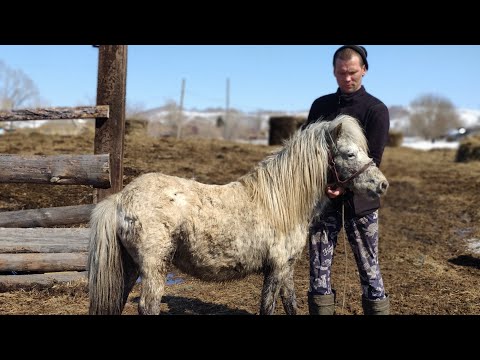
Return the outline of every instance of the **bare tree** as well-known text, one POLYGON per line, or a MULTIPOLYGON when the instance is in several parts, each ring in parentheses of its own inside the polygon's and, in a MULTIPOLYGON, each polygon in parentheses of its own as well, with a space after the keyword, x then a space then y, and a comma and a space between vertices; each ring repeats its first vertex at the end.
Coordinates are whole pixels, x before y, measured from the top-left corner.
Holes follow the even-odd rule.
POLYGON ((37 87, 31 78, 20 69, 13 69, 0 60, 0 105, 2 110, 10 110, 30 106, 36 106, 39 101, 39 92, 37 87))
POLYGON ((176 101, 172 99, 169 100, 168 99, 163 107, 163 108, 165 112, 164 119, 165 124, 171 129, 172 133, 177 133, 178 127, 178 114, 180 110, 180 108, 176 101))
MULTIPOLYGON (((17 109, 30 106, 33 107, 37 107, 41 102, 38 89, 32 79, 21 70, 11 68, 0 59, 0 110, 8 110, 17 109)), ((10 122, 9 127, 11 130, 13 127, 13 122, 10 122)))
POLYGON ((259 111, 257 111, 256 114, 255 118, 254 116, 252 123, 253 121, 252 129, 254 133, 256 136, 260 136, 261 134, 262 127, 263 121, 262 117, 259 111))
POLYGON ((126 118, 131 119, 133 118, 138 119, 142 118, 141 119, 145 118, 144 114, 146 110, 146 108, 145 104, 141 102, 140 103, 136 103, 128 102, 127 100, 126 109, 126 118))
POLYGON ((410 114, 410 128, 413 133, 421 136, 427 139, 434 139, 445 135, 448 130, 462 126, 462 123, 458 114, 454 106, 450 100, 444 97, 431 94, 427 94, 419 97, 410 104, 412 110, 410 114))
POLYGON ((223 136, 225 140, 232 140, 236 138, 238 138, 238 131, 239 133, 241 126, 242 128, 241 119, 241 112, 233 108, 229 108, 228 113, 228 118, 226 118, 224 125, 223 132, 223 136))

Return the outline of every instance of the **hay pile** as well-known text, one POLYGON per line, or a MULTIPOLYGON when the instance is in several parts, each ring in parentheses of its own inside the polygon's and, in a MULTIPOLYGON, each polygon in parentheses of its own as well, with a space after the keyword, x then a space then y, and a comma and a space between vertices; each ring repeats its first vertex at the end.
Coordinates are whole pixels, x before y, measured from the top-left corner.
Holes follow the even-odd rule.
POLYGON ((269 122, 269 129, 270 127, 269 135, 269 145, 282 145, 284 141, 288 139, 296 130, 300 128, 302 124, 307 120, 303 117, 283 116, 279 117, 270 117, 269 122))
POLYGON ((459 148, 458 148, 455 161, 458 162, 466 162, 471 161, 480 160, 480 135, 472 136, 468 137, 460 143, 459 148))
POLYGON ((126 119, 125 126, 125 133, 128 135, 137 134, 146 135, 147 130, 148 126, 148 122, 147 120, 139 119, 131 118, 133 119, 126 119))
POLYGON ((404 136, 403 137, 403 133, 399 131, 390 131, 389 134, 389 138, 387 144, 387 146, 394 147, 398 147, 402 145, 404 136))

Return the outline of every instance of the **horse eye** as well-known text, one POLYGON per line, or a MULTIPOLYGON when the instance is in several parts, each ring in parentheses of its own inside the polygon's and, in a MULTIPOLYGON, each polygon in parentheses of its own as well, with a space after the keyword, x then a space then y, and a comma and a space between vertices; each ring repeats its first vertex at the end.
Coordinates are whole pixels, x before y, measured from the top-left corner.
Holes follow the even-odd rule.
POLYGON ((355 153, 351 152, 347 154, 347 156, 350 160, 351 159, 355 158, 355 153))

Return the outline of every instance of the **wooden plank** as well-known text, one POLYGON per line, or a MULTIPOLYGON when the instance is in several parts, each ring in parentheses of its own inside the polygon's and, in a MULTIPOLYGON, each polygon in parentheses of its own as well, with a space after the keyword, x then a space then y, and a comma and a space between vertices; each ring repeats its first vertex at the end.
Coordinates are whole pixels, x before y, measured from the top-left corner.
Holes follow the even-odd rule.
POLYGON ((67 253, 88 252, 88 238, 77 240, 71 243, 70 239, 37 241, 31 240, 0 240, 0 254, 25 253, 67 253))
POLYGON ((0 111, 0 121, 15 121, 38 120, 54 120, 77 119, 109 118, 109 105, 98 105, 96 106, 72 107, 62 107, 40 108, 23 109, 8 111, 0 111))
POLYGON ((127 45, 99 45, 99 51, 98 73, 97 90, 97 104, 105 104, 110 106, 110 115, 108 119, 104 119, 96 118, 95 127, 94 153, 97 154, 107 153, 111 154, 111 187, 107 189, 94 189, 94 204, 111 194, 123 190, 123 168, 124 146, 125 120, 126 81, 127 61, 127 45))
POLYGON ((93 204, 88 204, 86 205, 81 205, 45 208, 13 211, 8 211, 0 212, 0 227, 13 228, 23 228, 46 227, 80 224, 89 222, 91 212, 95 205, 93 204))
POLYGON ((16 289, 17 288, 38 286, 47 287, 51 286, 57 283, 60 283, 76 281, 87 281, 88 271, 75 272, 58 272, 39 274, 15 275, 0 275, 0 291, 4 292, 16 289))
POLYGON ((6 240, 19 239, 19 242, 29 240, 34 241, 57 240, 64 240, 69 239, 69 241, 78 241, 87 238, 89 233, 90 228, 0 228, 0 240, 6 240))
POLYGON ((0 253, 55 253, 78 252, 87 252, 88 248, 90 228, 0 228, 0 253))
POLYGON ((110 158, 108 154, 94 155, 54 155, 50 156, 42 155, 8 155, 2 154, 0 157, 0 183, 29 183, 59 185, 90 185, 100 188, 110 188, 110 158))
POLYGON ((16 271, 21 272, 27 271, 38 272, 73 271, 82 271, 86 270, 87 256, 89 255, 86 253, 40 253, 0 254, 0 272, 16 271))

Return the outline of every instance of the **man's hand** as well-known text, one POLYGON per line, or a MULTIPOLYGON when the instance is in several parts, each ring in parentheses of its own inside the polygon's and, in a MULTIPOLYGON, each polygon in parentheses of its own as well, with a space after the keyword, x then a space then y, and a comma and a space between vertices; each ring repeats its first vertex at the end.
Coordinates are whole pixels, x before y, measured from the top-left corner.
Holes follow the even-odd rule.
POLYGON ((326 191, 327 196, 332 199, 337 197, 345 193, 345 189, 342 187, 331 186, 327 186, 326 191))

